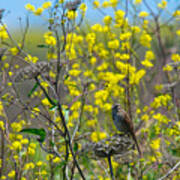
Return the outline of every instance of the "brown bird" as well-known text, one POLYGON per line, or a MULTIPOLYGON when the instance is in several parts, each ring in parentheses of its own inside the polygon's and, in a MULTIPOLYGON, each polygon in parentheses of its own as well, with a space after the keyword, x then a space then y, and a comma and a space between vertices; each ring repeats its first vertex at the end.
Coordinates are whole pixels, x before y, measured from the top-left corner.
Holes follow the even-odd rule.
POLYGON ((135 143, 137 147, 137 149, 139 153, 140 157, 142 157, 142 154, 140 148, 138 144, 137 139, 135 135, 133 123, 128 114, 124 109, 123 110, 119 104, 117 104, 112 107, 112 117, 115 125, 118 130, 126 134, 130 134, 135 142, 135 143))

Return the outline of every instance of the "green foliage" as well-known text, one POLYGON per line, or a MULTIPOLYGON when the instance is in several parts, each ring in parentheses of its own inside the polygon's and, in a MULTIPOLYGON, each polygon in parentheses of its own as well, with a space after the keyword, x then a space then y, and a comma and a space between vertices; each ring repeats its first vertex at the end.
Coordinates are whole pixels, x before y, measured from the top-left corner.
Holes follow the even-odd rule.
POLYGON ((24 133, 31 134, 39 136, 40 137, 36 139, 41 143, 43 143, 46 137, 46 133, 45 129, 41 128, 40 129, 34 128, 25 128, 27 129, 23 129, 19 132, 24 133))

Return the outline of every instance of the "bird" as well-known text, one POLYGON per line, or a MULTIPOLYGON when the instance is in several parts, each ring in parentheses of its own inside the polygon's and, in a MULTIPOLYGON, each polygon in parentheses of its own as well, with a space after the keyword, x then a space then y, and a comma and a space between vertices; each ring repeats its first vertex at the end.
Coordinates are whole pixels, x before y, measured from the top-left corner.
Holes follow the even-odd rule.
POLYGON ((138 143, 137 140, 134 130, 133 122, 132 121, 127 112, 122 108, 120 104, 115 104, 112 108, 112 115, 113 121, 115 125, 118 130, 125 134, 131 135, 134 141, 137 148, 138 152, 140 156, 141 157, 142 157, 142 153, 138 143))

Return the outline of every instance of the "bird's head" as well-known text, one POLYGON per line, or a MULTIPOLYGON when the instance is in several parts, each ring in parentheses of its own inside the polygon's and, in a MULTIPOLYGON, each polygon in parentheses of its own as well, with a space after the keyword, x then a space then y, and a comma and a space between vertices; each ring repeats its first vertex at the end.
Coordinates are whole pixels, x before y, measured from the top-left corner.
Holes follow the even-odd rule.
POLYGON ((117 112, 119 108, 120 109, 121 109, 121 105, 120 104, 116 104, 112 106, 112 110, 113 112, 117 112))

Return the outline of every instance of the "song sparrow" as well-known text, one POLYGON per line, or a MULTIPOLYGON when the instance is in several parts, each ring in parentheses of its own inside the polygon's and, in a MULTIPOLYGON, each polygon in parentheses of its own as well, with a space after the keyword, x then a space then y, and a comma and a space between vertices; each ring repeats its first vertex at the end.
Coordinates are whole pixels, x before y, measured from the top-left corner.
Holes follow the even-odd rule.
POLYGON ((124 109, 123 110, 119 104, 117 104, 112 107, 112 115, 114 123, 117 129, 122 132, 126 134, 130 134, 135 142, 136 146, 140 156, 142 156, 141 150, 140 149, 135 135, 133 123, 126 111, 124 109))

